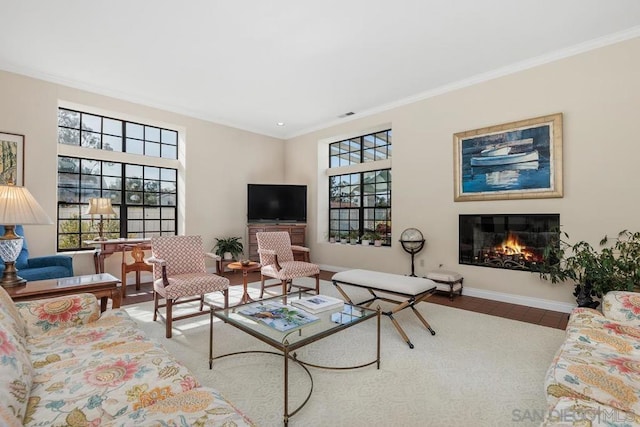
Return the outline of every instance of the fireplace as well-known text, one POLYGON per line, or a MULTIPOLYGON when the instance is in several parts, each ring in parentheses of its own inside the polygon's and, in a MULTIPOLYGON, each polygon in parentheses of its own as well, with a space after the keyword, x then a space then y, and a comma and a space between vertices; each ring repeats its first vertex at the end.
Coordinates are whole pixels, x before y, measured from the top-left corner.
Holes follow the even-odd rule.
POLYGON ((459 215, 459 263, 463 264, 487 267, 530 271, 532 267, 543 260, 544 249, 553 237, 557 237, 558 230, 560 225, 559 214, 491 214, 487 215, 459 215))

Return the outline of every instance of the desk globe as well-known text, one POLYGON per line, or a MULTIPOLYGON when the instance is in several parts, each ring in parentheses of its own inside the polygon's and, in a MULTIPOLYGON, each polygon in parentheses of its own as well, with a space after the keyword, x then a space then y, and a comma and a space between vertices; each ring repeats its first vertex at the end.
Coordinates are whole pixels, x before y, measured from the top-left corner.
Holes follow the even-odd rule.
POLYGON ((414 258, 415 254, 422 250, 425 244, 425 240, 422 233, 418 229, 414 228, 409 228, 404 230, 401 234, 400 241, 404 250, 411 255, 411 277, 416 277, 414 267, 414 258))

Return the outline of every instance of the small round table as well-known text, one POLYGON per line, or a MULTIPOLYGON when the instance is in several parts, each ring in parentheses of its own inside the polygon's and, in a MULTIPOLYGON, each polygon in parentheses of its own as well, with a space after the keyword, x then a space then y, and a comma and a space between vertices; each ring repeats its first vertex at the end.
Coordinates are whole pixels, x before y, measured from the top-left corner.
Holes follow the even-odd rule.
POLYGON ((247 265, 243 265, 239 262, 234 262, 227 265, 228 268, 232 270, 241 270, 243 275, 243 294, 239 304, 249 303, 254 301, 249 297, 248 290, 248 272, 259 270, 262 265, 256 262, 251 262, 247 265))

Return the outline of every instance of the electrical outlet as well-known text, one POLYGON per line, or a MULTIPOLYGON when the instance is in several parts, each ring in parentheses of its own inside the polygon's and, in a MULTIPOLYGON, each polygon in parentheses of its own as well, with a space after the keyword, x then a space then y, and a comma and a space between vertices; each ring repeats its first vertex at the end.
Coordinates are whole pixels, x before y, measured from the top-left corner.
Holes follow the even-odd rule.
POLYGON ((420 266, 423 267, 424 267, 424 259, 420 259, 420 266))

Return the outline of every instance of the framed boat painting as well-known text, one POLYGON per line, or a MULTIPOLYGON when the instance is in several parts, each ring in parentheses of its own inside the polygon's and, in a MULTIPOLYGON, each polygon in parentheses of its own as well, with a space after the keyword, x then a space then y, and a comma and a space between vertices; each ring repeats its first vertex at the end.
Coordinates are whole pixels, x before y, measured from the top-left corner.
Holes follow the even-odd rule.
POLYGON ((0 132, 0 185, 14 184, 20 186, 24 186, 24 135, 0 132))
POLYGON ((454 201, 470 201, 541 198, 554 198, 563 197, 562 168, 562 113, 550 115, 494 126, 454 134, 454 201))

